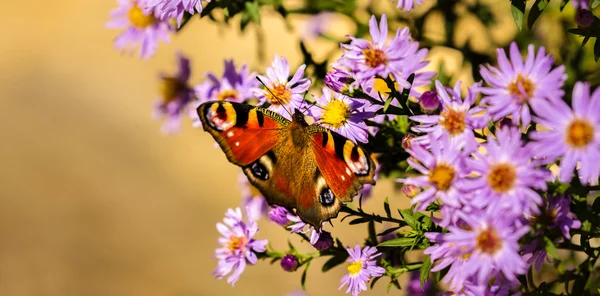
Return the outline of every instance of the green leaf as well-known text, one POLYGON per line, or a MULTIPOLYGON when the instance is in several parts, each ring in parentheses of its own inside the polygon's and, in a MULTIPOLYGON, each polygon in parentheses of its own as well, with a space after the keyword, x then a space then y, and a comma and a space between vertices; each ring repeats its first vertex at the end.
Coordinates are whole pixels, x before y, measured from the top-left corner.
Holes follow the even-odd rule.
POLYGON ((362 217, 351 221, 349 224, 350 225, 360 224, 365 223, 370 221, 370 219, 366 217, 362 217))
POLYGON ((525 5, 525 0, 512 0, 511 3, 512 4, 511 11, 516 24, 519 31, 521 31, 523 26, 524 16, 526 3, 525 5))
POLYGON ((425 287, 424 286, 424 283, 429 280, 430 271, 432 266, 432 261, 431 263, 430 255, 427 255, 424 259, 423 264, 420 269, 420 280, 421 288, 425 287))
POLYGON ((591 6, 592 9, 596 8, 599 4, 600 6, 600 0, 594 0, 591 6))
POLYGON ((341 252, 337 253, 324 264, 321 271, 325 272, 343 263, 348 257, 349 256, 347 252, 341 252))
POLYGON ((303 290, 306 290, 306 286, 305 286, 307 274, 308 269, 310 265, 311 261, 309 261, 306 265, 306 266, 302 274, 301 279, 301 286, 303 290))
POLYGON ((388 229, 387 229, 384 231, 378 234, 378 236, 384 236, 393 232, 396 231, 402 227, 393 227, 388 229))
POLYGON ((261 24, 260 8, 259 4, 256 0, 255 2, 246 2, 245 5, 246 11, 252 20, 254 22, 257 24, 261 24))
POLYGON ((595 60, 597 63, 600 57, 600 37, 597 37, 595 42, 594 49, 594 54, 595 60))
POLYGON ((548 254, 555 259, 560 259, 560 257, 558 255, 557 250, 554 244, 548 237, 544 237, 545 243, 545 249, 548 254))
POLYGON ((420 222, 416 219, 414 217, 411 210, 407 209, 403 210, 399 210, 400 215, 402 216, 404 220, 411 228, 415 230, 419 230, 420 228, 420 222))
POLYGON ((387 111, 390 106, 390 105, 394 98, 393 96, 389 96, 385 102, 384 104, 383 111, 385 113, 387 113, 387 111))
POLYGON ((560 5, 560 11, 562 12, 565 6, 568 4, 569 0, 562 0, 561 4, 560 5))
POLYGON ((387 217, 391 217, 391 212, 389 203, 388 198, 389 197, 386 197, 384 203, 384 209, 387 216, 387 217))
POLYGON ((531 30, 535 22, 544 10, 548 4, 550 0, 536 0, 531 9, 528 16, 528 26, 529 30, 531 30))
POLYGON ((416 238, 409 238, 401 237, 403 238, 398 238, 382 242, 376 246, 380 247, 409 247, 413 246, 416 240, 416 238))

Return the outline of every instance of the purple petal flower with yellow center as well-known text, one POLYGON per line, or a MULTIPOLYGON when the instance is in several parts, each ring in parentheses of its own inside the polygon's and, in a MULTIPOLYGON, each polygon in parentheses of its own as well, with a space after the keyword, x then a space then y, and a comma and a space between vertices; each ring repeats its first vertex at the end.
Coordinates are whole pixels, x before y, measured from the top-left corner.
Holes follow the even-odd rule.
POLYGON ((486 149, 484 154, 478 152, 474 153, 475 158, 467 161, 468 168, 479 176, 470 180, 465 187, 468 191, 476 191, 471 200, 471 205, 481 208, 487 207, 488 211, 498 211, 502 213, 510 213, 516 217, 524 214, 531 215, 539 212, 538 206, 544 201, 534 189, 547 190, 546 182, 552 177, 548 170, 538 167, 532 162, 533 154, 531 150, 524 146, 521 137, 521 132, 516 128, 506 127, 496 131, 496 139, 488 135, 487 143, 482 146, 486 149))
POLYGON ((474 151, 478 147, 473 130, 485 127, 487 123, 487 117, 482 108, 477 106, 473 107, 477 94, 478 85, 468 89, 466 98, 462 99, 460 93, 461 82, 457 82, 453 90, 444 88, 440 82, 436 81, 436 88, 438 96, 441 101, 441 113, 438 115, 425 115, 411 116, 410 119, 422 124, 412 127, 413 131, 429 134, 417 137, 412 141, 428 147, 431 139, 439 140, 444 137, 449 138, 451 143, 460 149, 470 152, 474 151))
POLYGON ((316 98, 316 108, 310 109, 310 113, 317 121, 317 123, 355 142, 368 142, 368 137, 367 126, 364 121, 374 116, 374 112, 367 112, 360 110, 364 106, 364 102, 346 96, 332 91, 328 88, 324 86, 322 96, 316 98))
POLYGON ((291 120, 291 114, 296 109, 300 109, 303 98, 303 93, 307 91, 312 82, 307 78, 303 78, 304 74, 305 64, 301 65, 296 71, 292 79, 288 81, 290 73, 290 68, 286 57, 280 57, 276 54, 271 66, 266 69, 267 76, 259 75, 258 76, 268 89, 254 88, 254 94, 259 99, 259 104, 270 103, 269 109, 291 120))
POLYGON ((189 106, 194 97, 193 89, 187 84, 190 77, 190 61, 180 53, 177 55, 178 65, 178 74, 171 76, 165 74, 161 74, 161 95, 154 104, 153 111, 153 118, 160 119, 166 118, 161 130, 168 134, 172 134, 176 133, 180 130, 181 120, 181 116, 189 106))
POLYGON ((255 253, 260 253, 266 251, 267 240, 257 240, 253 239, 254 235, 258 232, 258 227, 255 221, 243 222, 242 212, 240 208, 227 210, 223 223, 217 223, 217 230, 223 235, 218 241, 221 247, 217 248, 214 256, 219 260, 217 268, 213 271, 213 275, 218 279, 220 279, 231 273, 227 280, 233 286, 243 272, 247 264, 255 265, 257 261, 257 257, 255 253))
POLYGON ((384 267, 377 266, 377 258, 382 254, 377 252, 377 248, 366 246, 363 250, 357 243, 354 249, 348 247, 347 250, 349 254, 348 262, 350 263, 347 268, 348 272, 341 280, 341 285, 339 289, 347 285, 346 294, 350 293, 352 296, 356 296, 362 291, 368 290, 366 283, 373 277, 379 277, 383 275, 385 271, 384 267))
POLYGON ((194 90, 198 99, 195 103, 195 107, 189 114, 193 121, 194 127, 201 127, 201 122, 195 109, 201 104, 208 101, 228 101, 241 103, 253 97, 253 90, 259 86, 259 82, 255 79, 256 73, 250 73, 246 64, 243 64, 238 71, 236 66, 233 60, 224 60, 224 71, 220 79, 212 73, 206 73, 206 79, 202 83, 194 88, 194 90))
POLYGON ((564 94, 562 87, 567 76, 563 65, 552 69, 554 58, 550 55, 546 55, 544 47, 540 47, 536 56, 534 45, 529 45, 527 58, 523 60, 516 42, 510 44, 510 61, 503 49, 497 49, 498 68, 491 66, 481 67, 480 73, 489 86, 480 88, 483 95, 482 104, 487 105, 487 110, 494 121, 498 120, 510 115, 515 124, 521 123, 525 126, 530 125, 531 115, 529 108, 530 105, 536 113, 535 105, 531 105, 532 102, 543 100, 557 101, 561 99, 564 94))
POLYGON ((265 198, 262 194, 256 187, 249 183, 248 179, 245 174, 241 173, 238 178, 242 193, 242 198, 241 205, 244 210, 245 208, 249 220, 253 221, 257 221, 263 216, 268 214, 269 207, 267 202, 265 198))
POLYGON ((365 83, 373 80, 378 76, 384 78, 393 77, 398 86, 400 92, 406 88, 410 88, 411 84, 407 80, 410 75, 415 73, 411 95, 417 96, 421 95, 413 87, 428 84, 435 73, 431 72, 423 72, 422 69, 429 63, 423 60, 428 53, 428 49, 419 49, 419 43, 412 40, 408 28, 398 29, 395 37, 388 42, 388 31, 387 16, 383 14, 378 25, 375 16, 372 16, 369 22, 371 41, 350 36, 351 44, 341 44, 343 55, 333 66, 348 68, 355 78, 354 87, 361 86, 365 83))
POLYGON ((431 260, 435 262, 432 272, 438 271, 451 266, 443 281, 445 283, 450 283, 450 289, 460 291, 469 277, 473 276, 477 283, 488 283, 490 279, 502 275, 509 281, 515 281, 517 275, 524 274, 527 270, 527 265, 519 254, 519 239, 529 231, 529 227, 525 225, 516 225, 513 219, 509 219, 505 216, 478 211, 460 218, 465 223, 460 226, 448 226, 448 233, 426 233, 425 235, 434 245, 425 250, 424 253, 431 255, 431 260))
POLYGON ((551 163, 560 157, 560 169, 558 175, 560 182, 570 182, 577 164, 580 164, 577 170, 581 184, 597 183, 600 175, 600 121, 600 88, 596 88, 591 95, 589 83, 577 82, 574 88, 572 98, 572 109, 561 100, 552 103, 544 101, 538 101, 534 102, 537 117, 534 117, 534 121, 545 128, 544 130, 534 131, 529 135, 535 142, 531 144, 536 157, 540 157, 540 162, 551 163))
POLYGON ((111 20, 106 23, 106 28, 117 29, 125 29, 115 40, 115 46, 118 50, 129 53, 135 51, 139 46, 139 58, 146 59, 153 56, 158 46, 159 39, 167 44, 170 40, 170 34, 174 32, 174 28, 167 21, 159 19, 156 14, 151 12, 145 13, 139 5, 139 1, 123 0, 118 0, 119 7, 111 11, 111 20))
POLYGON ((185 11, 192 15, 196 13, 201 13, 203 9, 202 4, 204 2, 208 3, 212 0, 142 0, 143 6, 147 9, 155 11, 159 14, 161 19, 171 19, 176 18, 178 27, 180 27, 185 11))
POLYGON ((440 142, 431 138, 431 153, 418 145, 413 145, 413 147, 407 151, 412 157, 407 160, 410 166, 414 168, 423 175, 416 177, 403 178, 396 180, 407 185, 412 185, 425 189, 410 200, 412 205, 419 204, 416 209, 420 211, 424 210, 433 202, 438 199, 443 203, 457 208, 464 193, 460 190, 464 177, 468 173, 464 167, 464 157, 460 149, 447 138, 443 138, 440 142))
POLYGON ((574 213, 570 211, 571 197, 564 195, 554 195, 548 196, 548 200, 545 200, 544 215, 551 230, 552 229, 559 229, 564 237, 571 240, 570 229, 579 229, 582 225, 574 213))
POLYGON ((396 7, 408 12, 414 8, 424 3, 424 0, 392 0, 392 2, 397 1, 397 5, 396 7))

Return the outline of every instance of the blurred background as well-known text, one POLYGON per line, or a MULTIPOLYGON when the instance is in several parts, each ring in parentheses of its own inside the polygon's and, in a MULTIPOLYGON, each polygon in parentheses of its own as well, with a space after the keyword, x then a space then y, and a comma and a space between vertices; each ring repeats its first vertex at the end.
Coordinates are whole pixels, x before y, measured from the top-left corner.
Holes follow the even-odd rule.
MULTIPOLYGON (((239 206, 238 168, 228 163, 223 153, 214 147, 212 138, 201 130, 191 128, 186 119, 180 136, 164 136, 159 131, 161 122, 151 120, 151 106, 158 93, 158 72, 174 72, 175 51, 180 49, 192 59, 192 83, 200 83, 206 71, 221 73, 223 58, 245 61, 255 70, 262 70, 275 53, 286 56, 292 65, 299 65, 298 33, 291 33, 275 13, 263 15, 265 61, 258 60, 256 34, 251 30, 242 35, 235 26, 227 28, 196 18, 169 45, 161 44, 155 57, 147 61, 122 55, 113 48, 113 40, 120 32, 103 28, 110 10, 117 6, 115 1, 33 0, 2 3, 6 13, 0 27, 0 90, 2 101, 0 112, 2 143, 0 152, 0 295, 232 295, 283 295, 300 289, 300 272, 284 273, 279 266, 262 262, 247 269, 233 289, 225 280, 215 280, 210 272, 216 267, 216 260, 212 258, 218 235, 215 226, 228 208, 239 206)), ((315 264, 307 276, 308 295, 342 295, 344 291, 337 291, 340 279, 347 271, 343 265, 323 275, 315 264)), ((258 237, 269 239, 275 248, 285 249, 288 239, 310 252, 312 248, 274 224, 262 220, 258 237)), ((393 191, 393 182, 384 180, 375 187, 375 201, 365 204, 367 211, 379 211, 384 197, 389 195, 393 206, 407 206, 408 200, 393 191)), ((490 1, 500 3, 499 33, 494 35, 496 42, 507 44, 515 31, 508 1, 490 1)), ((433 50, 434 69, 442 59, 449 74, 461 75, 460 56, 458 52, 433 50)), ((467 19, 459 38, 481 51, 494 52, 486 38, 469 38, 478 34, 467 19)), ((362 242, 364 233, 335 223, 334 233, 350 245, 362 242)), ((344 36, 350 26, 342 22, 334 27, 335 35, 344 36)), ((386 292, 384 281, 364 295, 378 295, 386 292)), ((291 26, 301 29, 302 19, 296 19, 291 26)), ((308 44, 313 48, 321 46, 316 41, 308 44)))

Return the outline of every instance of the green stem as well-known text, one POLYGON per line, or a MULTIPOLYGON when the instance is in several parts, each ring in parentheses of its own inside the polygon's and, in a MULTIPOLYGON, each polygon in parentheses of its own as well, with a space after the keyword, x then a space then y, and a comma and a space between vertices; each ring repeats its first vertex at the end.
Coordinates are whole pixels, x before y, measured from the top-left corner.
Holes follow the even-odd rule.
POLYGON ((363 210, 360 211, 354 210, 346 206, 343 206, 340 211, 341 212, 347 213, 353 216, 357 216, 369 219, 379 223, 381 223, 385 221, 387 222, 391 222, 403 225, 407 224, 402 220, 394 218, 376 215, 377 214, 368 214, 362 211, 363 210))

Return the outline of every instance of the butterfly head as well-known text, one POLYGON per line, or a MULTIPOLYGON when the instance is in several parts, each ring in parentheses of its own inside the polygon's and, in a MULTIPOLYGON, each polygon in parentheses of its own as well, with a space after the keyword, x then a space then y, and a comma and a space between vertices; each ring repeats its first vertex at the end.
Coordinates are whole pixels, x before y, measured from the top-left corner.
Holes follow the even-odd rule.
POLYGON ((303 126, 309 126, 305 119, 305 115, 298 109, 295 109, 293 116, 293 121, 303 126))

